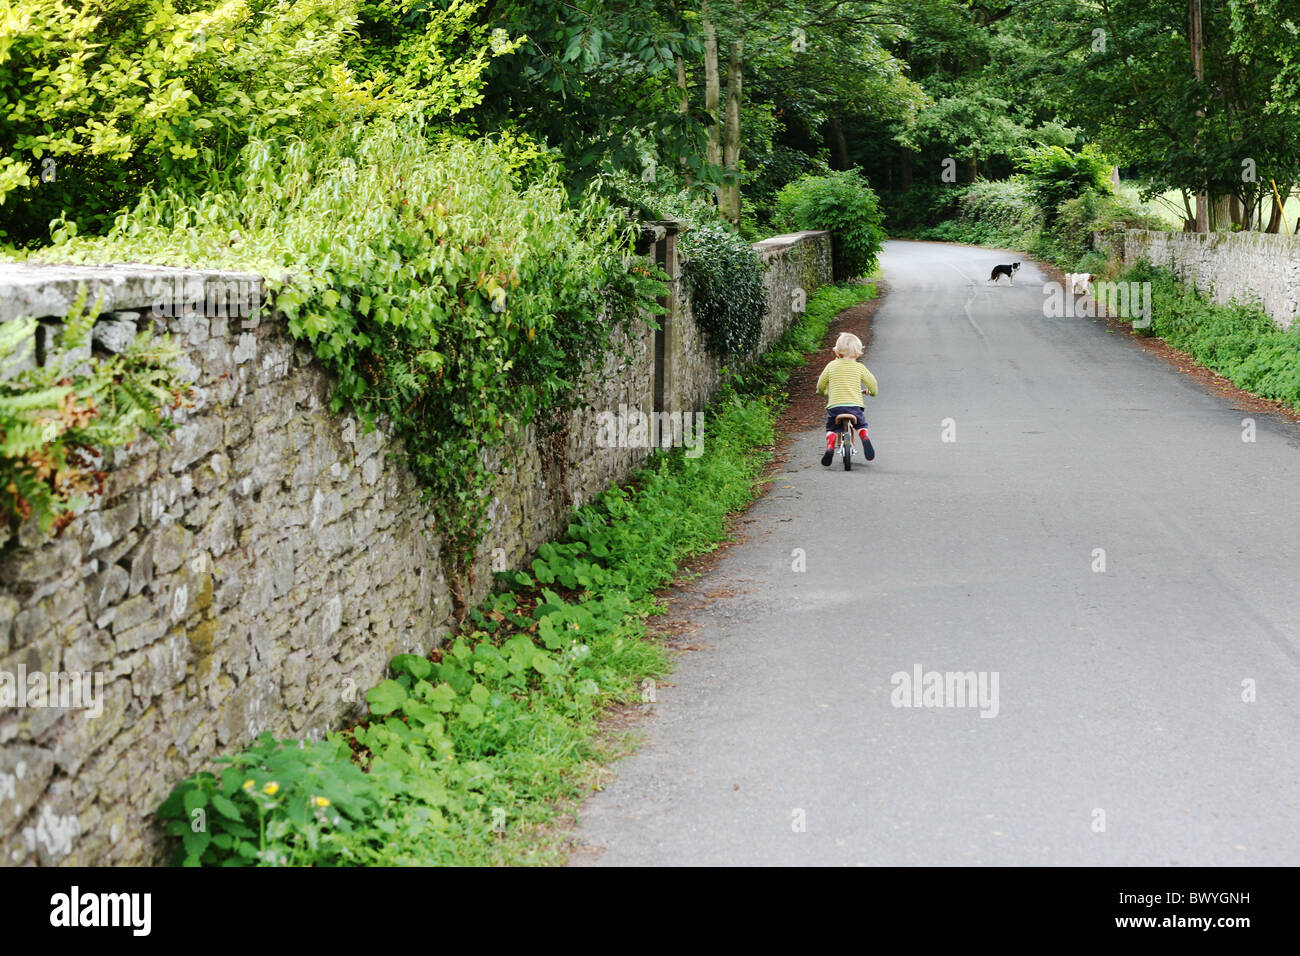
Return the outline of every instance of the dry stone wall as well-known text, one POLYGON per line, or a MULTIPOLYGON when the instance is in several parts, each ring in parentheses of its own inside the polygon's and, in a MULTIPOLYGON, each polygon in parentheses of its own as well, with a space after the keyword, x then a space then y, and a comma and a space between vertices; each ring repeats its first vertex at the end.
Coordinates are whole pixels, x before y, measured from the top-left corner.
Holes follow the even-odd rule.
POLYGON ((1158 266, 1164 266, 1220 303, 1254 301, 1262 305, 1280 327, 1288 329, 1300 309, 1300 238, 1280 234, 1248 233, 1198 233, 1128 230, 1120 236, 1104 236, 1103 246, 1120 257, 1128 267, 1145 258, 1158 266))
MULTIPOLYGON (((263 285, 256 275, 125 265, 86 267, 0 264, 0 321, 36 315, 48 335, 82 288, 100 300, 94 348, 118 351, 147 324, 183 342, 196 401, 161 445, 145 437, 113 458, 104 495, 56 536, 25 525, 0 549, 0 685, 17 693, 0 712, 0 865, 145 863, 159 860, 160 840, 153 811, 179 780, 264 733, 314 738, 360 711, 364 691, 382 679, 392 654, 432 650, 449 631, 453 598, 440 561, 440 538, 386 428, 366 432, 353 418, 329 411, 332 377, 262 304, 263 285)), ((535 547, 562 530, 571 510, 627 476, 649 453, 649 448, 601 441, 600 416, 625 408, 653 412, 656 376, 673 386, 663 397, 669 408, 700 410, 718 381, 717 364, 704 353, 671 255, 674 284, 664 331, 640 328, 625 337, 575 413, 536 424, 492 457, 501 477, 490 510, 491 524, 465 595, 472 602, 489 592, 493 568, 518 567, 535 547)), ((769 269, 765 346, 797 316, 801 298, 830 280, 830 242, 826 233, 804 233, 758 244, 769 269)))

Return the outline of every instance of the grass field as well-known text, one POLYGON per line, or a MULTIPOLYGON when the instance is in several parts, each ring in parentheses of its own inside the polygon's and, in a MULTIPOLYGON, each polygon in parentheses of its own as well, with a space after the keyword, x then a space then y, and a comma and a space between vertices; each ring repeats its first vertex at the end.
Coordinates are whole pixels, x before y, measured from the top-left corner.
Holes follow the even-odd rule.
MULTIPOLYGON (((1150 201, 1139 204, 1149 211, 1171 225, 1180 227, 1182 222, 1182 200, 1178 191, 1169 191, 1150 201)), ((1293 195, 1288 197, 1284 205, 1286 222, 1291 226, 1293 233, 1300 211, 1300 199, 1293 195)), ((1120 193, 1138 204, 1138 189, 1136 185, 1128 183, 1122 183, 1119 188, 1120 193)), ((1270 207, 1265 207, 1264 219, 1266 224, 1270 207)))

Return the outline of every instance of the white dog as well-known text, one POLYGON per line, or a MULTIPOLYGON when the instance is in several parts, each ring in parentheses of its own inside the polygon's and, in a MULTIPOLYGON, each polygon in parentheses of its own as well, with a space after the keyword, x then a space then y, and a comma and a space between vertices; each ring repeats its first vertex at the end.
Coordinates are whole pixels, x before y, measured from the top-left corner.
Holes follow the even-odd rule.
POLYGON ((1091 290, 1089 288, 1095 278, 1095 274, 1085 273, 1072 273, 1065 275, 1065 283, 1068 290, 1075 295, 1081 295, 1088 294, 1091 290))

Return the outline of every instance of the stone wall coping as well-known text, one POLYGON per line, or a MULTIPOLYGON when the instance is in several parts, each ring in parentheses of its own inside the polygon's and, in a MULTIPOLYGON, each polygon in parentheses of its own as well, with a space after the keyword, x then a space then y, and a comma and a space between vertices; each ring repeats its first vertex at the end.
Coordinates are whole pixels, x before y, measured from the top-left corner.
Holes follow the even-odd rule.
POLYGON ((124 263, 105 265, 55 264, 14 262, 0 262, 0 321, 9 321, 21 317, 47 318, 64 316, 84 286, 88 294, 87 305, 92 305, 97 296, 102 296, 100 312, 148 308, 160 299, 160 290, 165 288, 168 295, 173 295, 177 284, 237 282, 247 284, 260 296, 264 277, 252 272, 185 268, 138 263, 124 263))
MULTIPOLYGON (((174 297, 177 284, 236 282, 250 284, 259 296, 263 293, 264 278, 256 273, 232 270, 186 268, 139 263, 121 263, 97 265, 0 262, 0 322, 26 317, 44 318, 64 316, 84 287, 88 295, 88 306, 101 296, 100 312, 148 308, 158 302, 162 288, 169 297, 174 297)), ((827 230, 808 230, 769 237, 753 244, 755 251, 765 257, 811 238, 829 235, 827 230)), ((643 224, 656 237, 677 233, 682 225, 671 220, 643 224)))
POLYGON ((796 245, 808 238, 823 236, 830 233, 826 230, 807 230, 798 232, 773 236, 753 244, 754 249, 759 252, 773 252, 796 245))
POLYGON ((1253 242, 1266 245, 1275 245, 1300 256, 1300 245, 1296 244, 1300 236, 1289 236, 1284 233, 1265 233, 1252 231, 1242 232, 1232 232, 1222 231, 1199 233, 1175 230, 1124 229, 1126 235, 1143 238, 1154 237, 1173 238, 1177 241, 1189 242, 1194 241, 1204 243, 1232 242, 1236 243, 1253 242))

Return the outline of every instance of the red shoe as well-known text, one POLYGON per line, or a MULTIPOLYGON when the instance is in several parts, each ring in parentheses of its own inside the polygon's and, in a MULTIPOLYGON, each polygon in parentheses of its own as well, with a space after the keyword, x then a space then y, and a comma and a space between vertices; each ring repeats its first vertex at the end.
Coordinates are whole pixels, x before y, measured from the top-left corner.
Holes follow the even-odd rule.
POLYGON ((829 466, 833 459, 837 441, 837 433, 833 432, 827 432, 827 446, 821 460, 822 466, 829 466))
POLYGON ((864 456, 867 461, 873 460, 875 456, 875 451, 868 437, 868 430, 864 428, 859 429, 859 436, 862 442, 864 456))

